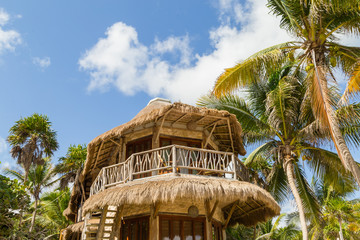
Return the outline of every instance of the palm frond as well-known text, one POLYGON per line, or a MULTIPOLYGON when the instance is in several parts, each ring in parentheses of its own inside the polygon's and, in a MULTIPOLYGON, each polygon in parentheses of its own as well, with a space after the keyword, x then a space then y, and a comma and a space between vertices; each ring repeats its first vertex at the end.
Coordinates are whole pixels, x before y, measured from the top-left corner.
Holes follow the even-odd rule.
POLYGON ((268 189, 267 189, 272 195, 277 202, 281 203, 288 199, 288 195, 289 189, 287 181, 287 177, 284 170, 281 165, 277 164, 274 164, 270 172, 266 178, 266 180, 268 183, 268 189))
POLYGON ((263 161, 264 158, 267 159, 272 155, 272 150, 274 150, 275 149, 277 145, 276 141, 269 141, 260 146, 250 153, 245 162, 244 163, 245 165, 252 166, 250 165, 257 162, 255 161, 263 161))
POLYGON ((215 96, 219 97, 231 92, 240 87, 246 86, 257 81, 256 75, 262 70, 267 69, 273 69, 277 66, 281 66, 285 62, 287 58, 287 54, 286 53, 290 47, 292 47, 296 44, 293 42, 287 42, 285 43, 279 44, 265 49, 251 56, 247 59, 243 61, 235 66, 231 68, 226 69, 224 73, 219 76, 215 84, 214 91, 215 96))
POLYGON ((310 168, 317 177, 322 180, 323 183, 330 186, 335 190, 340 193, 345 191, 350 192, 355 189, 355 182, 351 175, 347 172, 343 166, 341 161, 337 154, 327 150, 319 148, 310 148, 303 151, 305 156, 311 160, 306 162, 310 167, 310 168))
POLYGON ((352 73, 350 78, 347 83, 346 90, 345 88, 344 94, 342 99, 346 99, 350 96, 353 96, 360 91, 360 64, 359 62, 357 66, 352 73))

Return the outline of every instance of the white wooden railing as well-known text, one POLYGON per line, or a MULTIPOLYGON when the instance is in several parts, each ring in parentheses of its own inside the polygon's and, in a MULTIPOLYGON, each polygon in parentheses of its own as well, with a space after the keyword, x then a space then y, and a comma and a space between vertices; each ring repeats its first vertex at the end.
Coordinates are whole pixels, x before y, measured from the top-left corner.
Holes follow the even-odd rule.
POLYGON ((148 177, 168 173, 173 173, 192 174, 226 178, 230 178, 247 181, 249 177, 247 169, 234 153, 224 152, 174 145, 164 147, 137 153, 131 155, 125 162, 102 168, 92 185, 90 191, 90 196, 112 186, 124 183, 135 179, 148 177))

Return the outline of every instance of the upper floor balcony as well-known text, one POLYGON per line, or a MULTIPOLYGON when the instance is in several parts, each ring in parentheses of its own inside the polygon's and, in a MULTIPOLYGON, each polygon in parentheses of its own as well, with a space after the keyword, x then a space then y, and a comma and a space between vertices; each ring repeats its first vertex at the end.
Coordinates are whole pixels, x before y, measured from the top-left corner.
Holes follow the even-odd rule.
POLYGON ((127 160, 121 163, 104 167, 100 171, 90 188, 90 196, 98 193, 106 189, 117 185, 124 184, 130 181, 136 181, 136 179, 150 178, 164 174, 188 174, 199 175, 207 177, 213 177, 235 179, 242 181, 249 181, 249 175, 247 169, 234 153, 218 151, 175 145, 168 146, 132 154, 127 160))

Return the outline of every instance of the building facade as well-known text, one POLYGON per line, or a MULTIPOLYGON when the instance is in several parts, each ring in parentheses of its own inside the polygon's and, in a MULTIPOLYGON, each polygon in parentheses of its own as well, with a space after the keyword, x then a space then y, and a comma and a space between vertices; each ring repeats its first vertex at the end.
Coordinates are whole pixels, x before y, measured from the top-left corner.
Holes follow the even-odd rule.
POLYGON ((89 143, 86 163, 74 187, 69 205, 63 215, 76 222, 62 232, 62 238, 67 239, 161 239, 192 240, 208 239, 226 239, 225 227, 239 223, 249 227, 279 214, 280 208, 268 192, 256 185, 249 182, 248 170, 237 157, 246 153, 242 143, 242 132, 241 127, 235 116, 225 111, 196 107, 180 103, 172 103, 167 100, 157 98, 153 100, 130 121, 99 136, 89 143))

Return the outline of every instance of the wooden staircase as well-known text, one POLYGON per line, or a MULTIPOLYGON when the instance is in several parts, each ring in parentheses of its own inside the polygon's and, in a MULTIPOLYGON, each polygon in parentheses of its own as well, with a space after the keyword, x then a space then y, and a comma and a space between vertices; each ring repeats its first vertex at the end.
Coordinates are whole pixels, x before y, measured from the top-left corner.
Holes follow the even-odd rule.
POLYGON ((103 210, 92 211, 91 213, 87 213, 85 217, 84 226, 82 236, 82 240, 107 240, 114 239, 118 234, 118 230, 114 227, 120 222, 121 218, 117 206, 105 206, 103 210))

